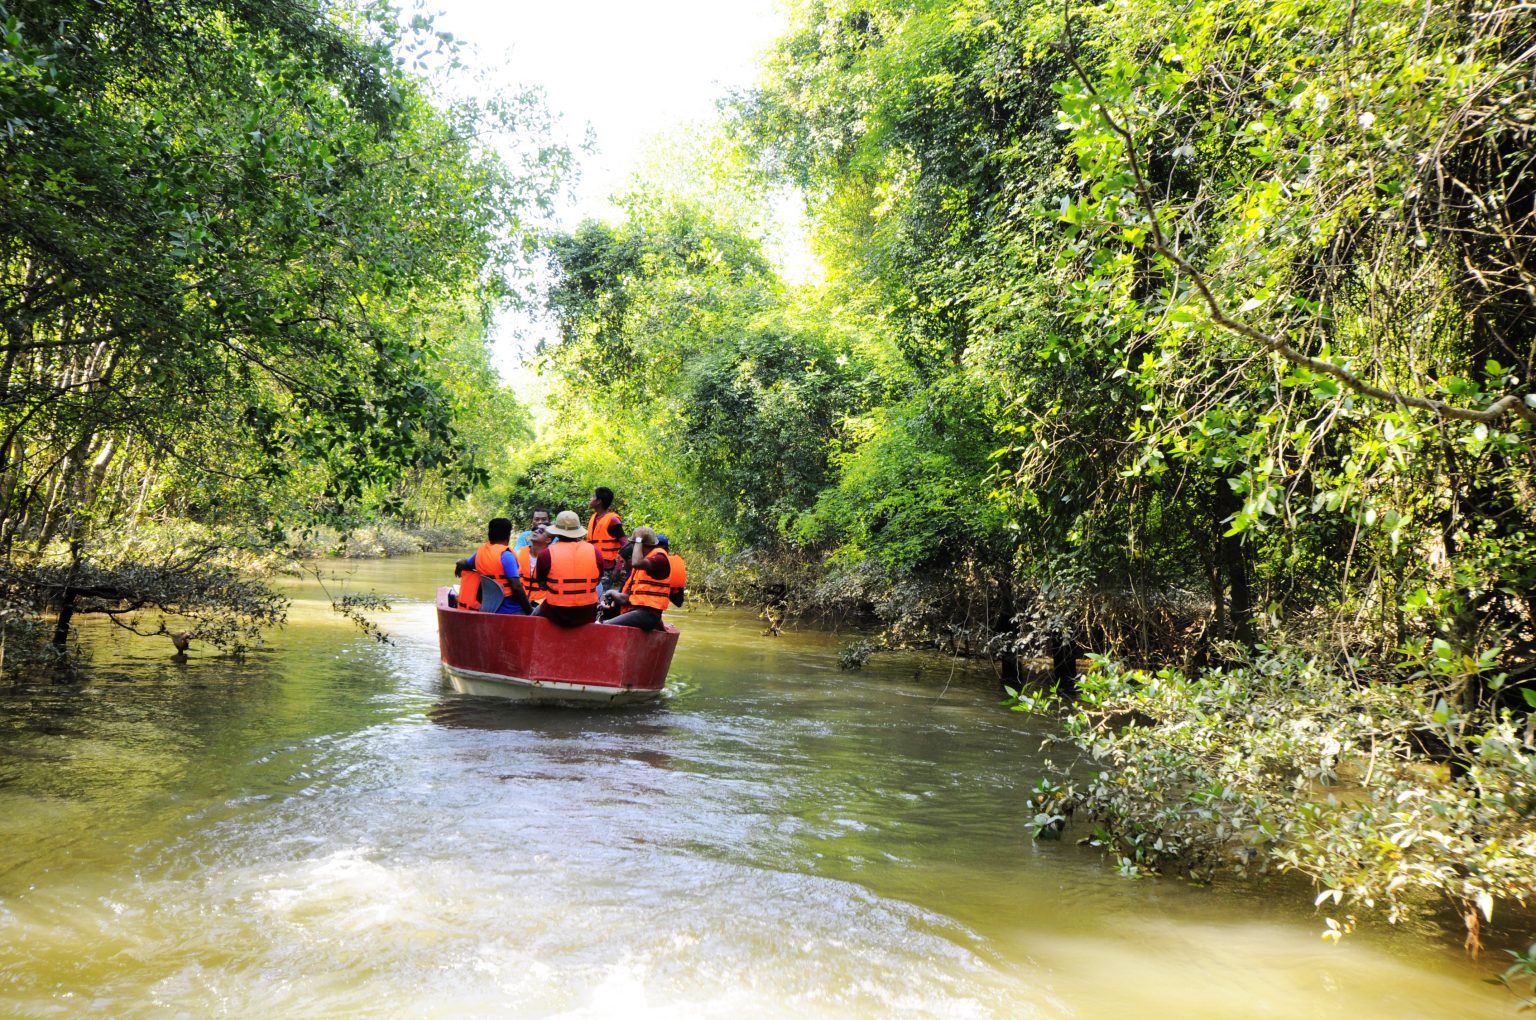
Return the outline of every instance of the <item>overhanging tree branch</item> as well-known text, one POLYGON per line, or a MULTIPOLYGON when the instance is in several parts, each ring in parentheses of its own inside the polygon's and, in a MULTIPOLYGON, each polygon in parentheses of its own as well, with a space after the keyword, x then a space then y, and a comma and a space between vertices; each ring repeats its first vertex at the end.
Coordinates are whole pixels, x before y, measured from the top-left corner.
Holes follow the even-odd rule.
POLYGON ((1228 315, 1203 274, 1171 245, 1160 224, 1157 203, 1148 184, 1132 132, 1116 119, 1079 61, 1073 39, 1070 11, 1064 12, 1064 32, 1058 46, 1089 95, 1095 100, 1095 109, 1110 130, 1120 138, 1125 147, 1136 195, 1148 217, 1151 247, 1191 279, 1214 324, 1257 343, 1291 363, 1332 378, 1360 395, 1406 407, 1428 411, 1446 419, 1494 424, 1511 413, 1536 426, 1536 394, 1506 394, 1483 408, 1461 407, 1439 399, 1388 389, 1369 382, 1345 367, 1298 351, 1283 336, 1267 333, 1228 315))

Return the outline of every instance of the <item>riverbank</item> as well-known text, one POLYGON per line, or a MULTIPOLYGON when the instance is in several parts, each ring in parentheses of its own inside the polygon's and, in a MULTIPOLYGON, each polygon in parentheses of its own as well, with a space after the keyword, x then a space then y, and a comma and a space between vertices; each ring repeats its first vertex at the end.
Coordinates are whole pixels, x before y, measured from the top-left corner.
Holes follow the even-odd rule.
MULTIPOLYGON (((139 528, 132 536, 112 541, 58 540, 41 550, 15 551, 0 559, 0 677, 40 670, 67 678, 76 666, 75 624, 88 617, 109 619, 118 627, 163 638, 183 652, 191 645, 210 645, 238 656, 261 642, 264 631, 282 625, 287 601, 273 585, 281 577, 312 571, 326 560, 391 559, 440 550, 472 550, 480 541, 471 530, 411 525, 384 520, 347 531, 319 527, 275 541, 263 536, 224 532, 190 521, 163 522, 139 528)), ((373 598, 338 595, 337 610, 368 627, 359 614, 374 605, 373 598)))
POLYGON ((483 541, 480 528, 467 524, 458 527, 409 524, 397 521, 382 520, 344 532, 331 528, 320 528, 305 537, 293 547, 293 554, 302 559, 315 559, 328 557, 348 559, 387 559, 424 553, 463 549, 470 552, 483 541))
MULTIPOLYGON (((965 564, 952 575, 936 574, 921 578, 892 578, 871 561, 834 565, 806 552, 750 550, 722 560, 688 559, 689 597, 712 603, 757 609, 767 629, 801 626, 837 628, 850 626, 869 630, 849 646, 848 664, 854 669, 875 651, 930 649, 961 657, 1005 662, 1015 650, 1005 640, 1014 633, 995 581, 979 578, 974 564, 965 564)), ((1004 674, 1014 675, 1016 663, 1010 661, 1004 674)))

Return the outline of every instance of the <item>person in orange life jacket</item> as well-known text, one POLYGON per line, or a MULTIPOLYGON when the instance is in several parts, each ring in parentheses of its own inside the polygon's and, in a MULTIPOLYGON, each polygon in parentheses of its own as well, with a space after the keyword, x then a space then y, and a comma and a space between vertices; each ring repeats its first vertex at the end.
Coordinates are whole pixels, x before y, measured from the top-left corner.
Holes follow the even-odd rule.
POLYGON ((625 590, 623 586, 632 570, 630 566, 634 550, 637 546, 637 539, 635 535, 629 535, 617 553, 617 562, 605 576, 604 581, 599 588, 600 609, 599 614, 599 622, 606 622, 622 613, 626 607, 609 598, 610 588, 614 592, 621 592, 625 590))
POLYGON ((598 608, 598 585, 602 572, 603 558, 594 545, 585 540, 586 531, 575 511, 560 511, 546 531, 556 539, 533 559, 535 583, 544 589, 545 595, 533 614, 562 626, 575 626, 595 622, 598 608))
POLYGON ((656 536, 650 527, 640 526, 634 532, 630 563, 631 569, 621 591, 606 593, 608 603, 628 610, 608 621, 609 625, 634 627, 644 630, 656 630, 663 626, 662 615, 671 597, 670 562, 667 552, 658 547, 656 536))
POLYGON ((548 509, 536 509, 532 512, 530 528, 519 533, 512 547, 515 553, 521 551, 529 546, 533 532, 540 528, 547 527, 550 522, 550 515, 548 509))
POLYGON ((615 562, 606 568, 602 583, 599 587, 599 605, 598 622, 605 622, 621 614, 625 609, 609 596, 620 591, 631 570, 630 564, 633 552, 637 544, 637 537, 632 534, 627 537, 616 555, 615 562))
MULTIPOLYGON (((670 569, 668 577, 671 587, 669 600, 673 606, 680 607, 684 604, 687 577, 686 566, 682 557, 670 549, 669 539, 667 535, 658 533, 656 536, 657 546, 667 553, 670 569)), ((620 559, 626 563, 631 559, 634 542, 632 537, 620 551, 620 559)), ((619 607, 611 605, 599 614, 604 623, 610 618, 618 615, 619 607)))
POLYGON ((499 583, 503 593, 503 599, 496 612, 502 614, 519 614, 531 611, 531 604, 521 582, 517 558, 508 548, 512 533, 511 521, 505 518, 495 518, 490 521, 487 528, 488 541, 473 554, 455 564, 455 574, 464 579, 466 574, 475 579, 471 584, 461 583, 456 603, 464 609, 480 609, 479 587, 479 577, 490 577, 499 583))
POLYGON ((670 569, 669 580, 671 584, 670 602, 676 607, 680 607, 684 604, 687 575, 685 563, 681 557, 670 549, 669 540, 667 534, 657 534, 657 544, 662 550, 666 551, 669 559, 670 569))
POLYGON ((617 566, 618 551, 626 542, 621 517, 610 509, 615 495, 611 489, 601 486, 596 488, 588 506, 592 512, 586 530, 586 540, 592 543, 607 560, 604 567, 605 573, 617 566))
POLYGON ((530 600, 536 605, 544 600, 547 592, 537 579, 535 573, 535 562, 538 555, 548 548, 553 538, 545 525, 540 525, 530 530, 530 540, 527 545, 514 550, 518 563, 520 574, 525 583, 525 589, 530 600))

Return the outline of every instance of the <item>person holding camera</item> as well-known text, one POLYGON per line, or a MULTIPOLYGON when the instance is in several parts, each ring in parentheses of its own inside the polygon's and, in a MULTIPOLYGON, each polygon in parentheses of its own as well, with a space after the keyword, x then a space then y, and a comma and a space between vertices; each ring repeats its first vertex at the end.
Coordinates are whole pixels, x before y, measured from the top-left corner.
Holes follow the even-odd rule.
POLYGON ((657 536, 651 528, 642 525, 633 532, 630 554, 630 572, 620 591, 608 591, 603 596, 605 608, 621 610, 620 614, 605 622, 611 625, 633 627, 647 631, 659 629, 664 625, 662 615, 670 601, 672 590, 670 578, 671 566, 667 552, 659 547, 657 536))

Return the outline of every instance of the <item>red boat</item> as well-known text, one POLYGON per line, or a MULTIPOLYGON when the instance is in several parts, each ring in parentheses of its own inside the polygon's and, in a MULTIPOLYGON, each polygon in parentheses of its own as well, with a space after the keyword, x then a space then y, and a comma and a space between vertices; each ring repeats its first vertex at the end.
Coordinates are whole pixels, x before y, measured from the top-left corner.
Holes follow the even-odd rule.
POLYGON ((597 703, 619 703, 654 699, 662 692, 678 638, 678 631, 669 625, 659 632, 594 624, 567 629, 537 617, 497 614, 450 607, 448 597, 453 588, 440 587, 436 596, 441 657, 456 691, 466 694, 528 700, 597 703))

